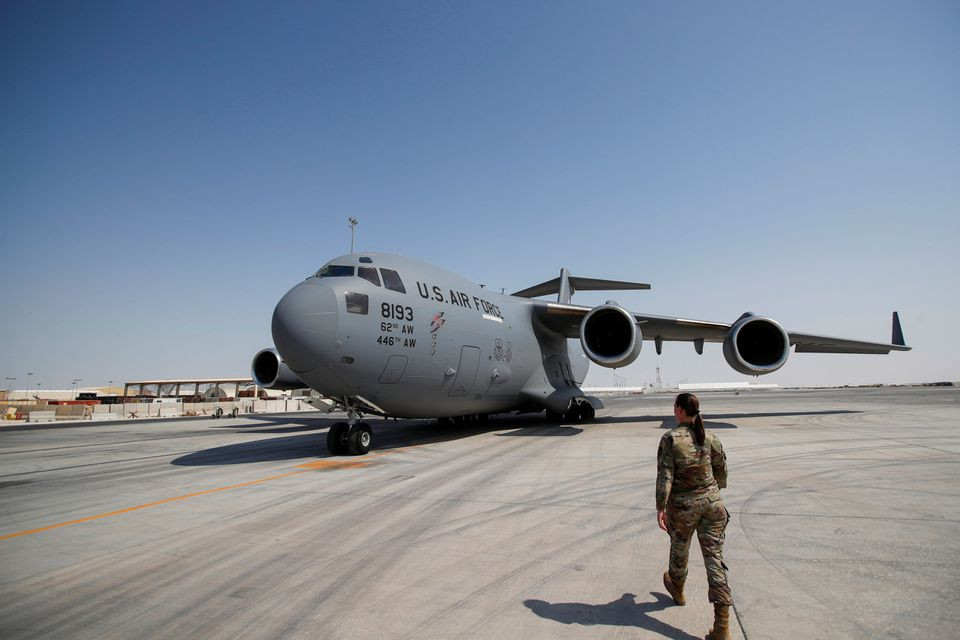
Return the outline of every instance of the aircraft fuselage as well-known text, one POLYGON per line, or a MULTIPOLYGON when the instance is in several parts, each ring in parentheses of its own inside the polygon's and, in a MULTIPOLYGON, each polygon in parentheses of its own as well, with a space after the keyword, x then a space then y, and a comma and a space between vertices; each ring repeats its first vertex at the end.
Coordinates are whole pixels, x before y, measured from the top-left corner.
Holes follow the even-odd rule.
POLYGON ((531 301, 498 293, 443 270, 398 256, 375 254, 342 256, 330 262, 344 274, 355 268, 354 275, 330 275, 338 270, 323 271, 292 288, 277 305, 273 321, 273 337, 279 353, 296 376, 323 395, 334 398, 358 396, 387 415, 399 417, 445 417, 502 412, 521 408, 529 402, 520 394, 533 376, 562 377, 570 384, 582 382, 588 364, 575 342, 550 334, 538 336, 531 301), (575 355, 576 374, 568 356, 568 341, 575 355), (548 376, 543 367, 553 361, 556 369, 548 376), (362 267, 365 277, 357 275, 362 267))

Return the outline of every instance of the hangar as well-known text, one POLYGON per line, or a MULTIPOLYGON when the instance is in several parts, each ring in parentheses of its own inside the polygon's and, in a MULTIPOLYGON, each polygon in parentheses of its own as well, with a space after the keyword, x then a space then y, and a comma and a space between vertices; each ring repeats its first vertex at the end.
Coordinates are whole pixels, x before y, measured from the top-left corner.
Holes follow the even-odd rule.
POLYGON ((238 378, 178 379, 133 381, 124 383, 123 398, 179 398, 197 401, 204 399, 210 400, 233 399, 244 397, 264 399, 281 395, 281 392, 270 392, 254 384, 252 378, 238 378), (131 395, 131 388, 135 391, 131 395))

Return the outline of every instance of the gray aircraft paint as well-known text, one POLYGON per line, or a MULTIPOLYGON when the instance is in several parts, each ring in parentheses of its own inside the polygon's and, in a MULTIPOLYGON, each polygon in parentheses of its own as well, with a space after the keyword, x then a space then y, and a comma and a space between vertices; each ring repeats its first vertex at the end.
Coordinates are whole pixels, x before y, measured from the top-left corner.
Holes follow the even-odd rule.
MULTIPOLYGON (((593 309, 569 302, 575 290, 646 289, 646 284, 572 277, 565 269, 554 279, 510 295, 495 292, 438 267, 404 257, 387 254, 353 254, 336 258, 285 294, 274 311, 272 333, 278 354, 292 374, 275 388, 306 385, 347 408, 362 412, 410 418, 467 416, 527 409, 563 413, 576 403, 588 402, 596 409, 602 405, 579 391, 591 359, 610 367, 617 358, 603 359, 592 350, 586 356, 585 317, 606 315, 606 337, 633 350, 614 366, 630 363, 638 354, 643 341, 690 341, 700 353, 704 342, 724 342, 724 355, 736 370, 759 375, 782 367, 792 346, 798 351, 841 353, 882 353, 907 349, 895 314, 892 345, 784 331, 776 321, 747 314, 731 324, 633 313, 611 303, 593 309), (330 265, 364 270, 376 283, 356 275, 319 277, 330 265), (397 272, 406 291, 402 292, 385 287, 384 268, 397 272), (558 292, 557 303, 530 298, 558 292), (751 340, 760 345, 753 357, 740 357, 751 348, 751 340)), ((265 387, 272 384, 258 374, 255 358, 254 378, 265 387)))
POLYGON ((399 256, 380 254, 344 255, 329 264, 393 269, 399 273, 407 292, 393 291, 358 277, 310 277, 286 294, 275 310, 273 330, 276 347, 290 369, 311 388, 331 398, 360 396, 396 417, 442 417, 508 411, 530 402, 520 400, 521 392, 551 356, 570 371, 567 339, 547 343, 547 354, 533 334, 533 302, 493 292, 447 271, 399 256), (367 314, 347 312, 347 292, 368 295, 367 314), (373 263, 360 263, 360 257, 370 259, 373 263))

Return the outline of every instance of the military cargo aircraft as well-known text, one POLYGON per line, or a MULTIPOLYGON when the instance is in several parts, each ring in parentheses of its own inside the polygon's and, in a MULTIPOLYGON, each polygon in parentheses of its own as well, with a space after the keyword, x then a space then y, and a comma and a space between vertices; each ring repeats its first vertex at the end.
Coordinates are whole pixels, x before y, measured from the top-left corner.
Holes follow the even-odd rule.
POLYGON ((254 383, 268 389, 310 389, 309 402, 324 410, 343 409, 349 420, 330 426, 327 447, 335 455, 368 453, 373 433, 363 414, 409 418, 446 418, 465 421, 505 412, 545 411, 549 419, 574 422, 591 421, 602 403, 580 390, 590 362, 612 368, 627 366, 639 356, 643 341, 653 341, 658 355, 664 341, 687 341, 702 355, 704 342, 722 343, 725 360, 738 373, 757 376, 773 372, 784 366, 792 346, 796 352, 879 354, 907 350, 896 311, 891 345, 787 331, 775 320, 746 312, 733 323, 712 322, 631 312, 612 301, 593 307, 571 304, 575 290, 649 290, 649 284, 577 277, 562 269, 558 277, 506 296, 434 266, 392 254, 360 253, 337 257, 283 295, 272 316, 272 336, 276 348, 259 351, 251 362, 254 383), (557 302, 533 299, 557 293, 557 302))

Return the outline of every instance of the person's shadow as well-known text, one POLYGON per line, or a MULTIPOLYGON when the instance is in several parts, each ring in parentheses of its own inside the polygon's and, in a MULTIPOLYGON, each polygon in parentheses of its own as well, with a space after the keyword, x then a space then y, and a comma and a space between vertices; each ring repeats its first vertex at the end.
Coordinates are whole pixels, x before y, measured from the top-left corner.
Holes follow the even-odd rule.
POLYGON ((655 602, 637 603, 635 594, 626 593, 617 600, 605 604, 569 603, 553 603, 532 599, 524 601, 524 605, 538 616, 565 624, 628 626, 639 627, 675 640, 699 640, 699 638, 650 616, 650 612, 659 611, 674 605, 672 598, 664 594, 651 592, 655 602))

